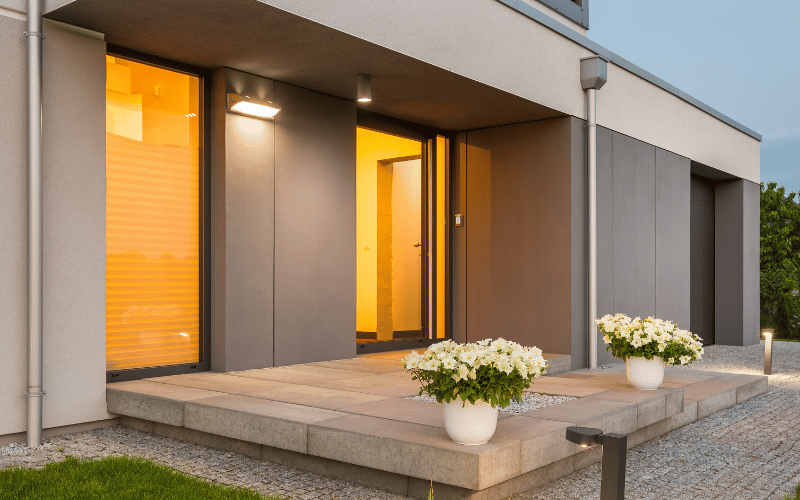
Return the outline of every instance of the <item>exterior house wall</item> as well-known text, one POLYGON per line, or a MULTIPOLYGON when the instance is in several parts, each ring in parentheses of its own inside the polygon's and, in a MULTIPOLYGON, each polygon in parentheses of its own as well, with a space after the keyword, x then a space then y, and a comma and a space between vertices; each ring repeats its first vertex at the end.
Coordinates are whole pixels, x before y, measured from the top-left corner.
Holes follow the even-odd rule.
MULTIPOLYGON (((554 353, 572 354, 574 368, 585 366, 587 359, 587 226, 585 122, 574 118, 561 118, 470 132, 460 135, 454 168, 453 211, 465 214, 465 226, 453 229, 454 338, 469 341, 501 336, 554 353)), ((690 160, 604 128, 598 128, 598 314, 622 312, 632 316, 659 316, 689 327, 689 228, 690 160)), ((598 346, 600 364, 614 361, 600 339, 598 346)))
POLYGON ((213 76, 212 254, 212 370, 231 371, 352 357, 355 353, 356 287, 355 250, 355 150, 356 112, 354 103, 229 69, 218 69, 213 76), (237 92, 275 101, 282 110, 269 122, 227 112, 226 92, 237 92))
POLYGON ((759 268, 760 248, 760 188, 758 184, 742 179, 718 182, 714 189, 715 211, 715 340, 717 344, 736 345, 751 345, 759 342, 760 309, 760 273, 759 268))
MULTIPOLYGON (((105 104, 103 97, 105 90, 105 42, 57 29, 48 24, 44 26, 43 63, 43 86, 44 310, 44 375, 43 426, 50 428, 107 419, 105 399, 105 104)), ((4 181, 0 190, 3 209, 0 219, 0 253, 3 257, 0 267, 0 325, 0 342, 5 356, 0 366, 0 436, 25 431, 27 368, 27 255, 26 62, 24 22, 0 16, 0 93, 0 148, 3 152, 0 167, 4 181)))
POLYGON ((282 110, 275 119, 275 365, 282 365, 354 357, 356 349, 356 173, 355 168, 356 146, 356 107, 354 102, 336 98, 290 85, 276 82, 275 99, 282 110))
MULTIPOLYGON (((690 251, 690 160, 599 126, 598 131, 597 179, 598 289, 598 315, 622 313, 632 316, 653 316, 672 321, 685 328, 689 327, 690 251)), ((611 363, 614 359, 606 350, 602 339, 598 339, 598 364, 611 363)))
POLYGON ((211 299, 211 369, 217 371, 230 371, 273 366, 273 286, 274 234, 274 122, 228 113, 227 108, 227 92, 250 93, 272 100, 275 82, 225 68, 215 71, 212 77, 212 172, 211 299))
MULTIPOLYGON (((400 4, 390 0, 363 2, 359 0, 339 0, 321 4, 314 0, 258 0, 264 3, 388 48, 578 118, 585 118, 585 98, 579 82, 579 59, 593 55, 592 51, 534 21, 496 0, 430 2, 426 0, 409 0, 400 4), (531 47, 546 48, 531 57, 531 47), (390 19, 391 23, 364 21, 370 19, 390 19)), ((636 139, 753 182, 759 183, 759 141, 723 122, 670 93, 612 63, 608 64, 608 83, 598 92, 597 107, 598 124, 636 139)))
MULTIPOLYGON (((453 229, 454 319, 454 337, 473 342, 488 337, 501 337, 528 345, 535 345, 546 352, 569 354, 572 350, 573 297, 580 302, 583 292, 574 293, 575 287, 585 290, 581 271, 573 277, 572 202, 581 203, 573 198, 573 173, 578 183, 585 177, 584 134, 579 120, 568 117, 468 132, 462 138, 453 176, 467 187, 453 186, 454 209, 465 215, 464 226, 453 229)), ((585 209, 580 204, 577 222, 584 231, 585 209)), ((582 239, 575 258, 584 259, 582 239)), ((584 321, 579 313, 575 321, 584 321)))

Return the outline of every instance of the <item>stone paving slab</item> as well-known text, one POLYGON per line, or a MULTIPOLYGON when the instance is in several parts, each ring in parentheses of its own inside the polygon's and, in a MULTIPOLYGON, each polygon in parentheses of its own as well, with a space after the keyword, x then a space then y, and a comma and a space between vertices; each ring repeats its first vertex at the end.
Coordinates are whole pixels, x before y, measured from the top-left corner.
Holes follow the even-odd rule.
POLYGON ((108 411, 115 414, 126 415, 176 426, 182 426, 184 422, 184 408, 187 401, 221 395, 225 393, 204 390, 168 384, 162 384, 146 381, 130 381, 117 383, 108 386, 106 395, 108 411))
POLYGON ((496 436, 487 444, 475 446, 464 446, 453 443, 442 428, 402 422, 387 425, 387 420, 361 415, 351 415, 317 423, 309 426, 308 448, 310 454, 423 479, 427 479, 473 490, 480 490, 516 476, 520 470, 520 441, 496 436))
POLYGON ((224 395, 187 402, 185 408, 185 427, 204 432, 249 442, 278 447, 307 454, 307 428, 308 424, 344 416, 345 413, 275 401, 267 401, 239 395, 224 395))

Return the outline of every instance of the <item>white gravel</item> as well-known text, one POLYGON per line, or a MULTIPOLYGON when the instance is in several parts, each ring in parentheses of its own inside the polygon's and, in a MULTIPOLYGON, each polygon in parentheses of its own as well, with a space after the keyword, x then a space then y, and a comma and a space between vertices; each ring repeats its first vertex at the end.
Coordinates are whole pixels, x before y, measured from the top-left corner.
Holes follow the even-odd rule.
MULTIPOLYGON (((505 408, 499 408, 500 413, 517 414, 525 413, 568 401, 576 399, 575 397, 557 395, 555 396, 526 392, 523 396, 523 401, 521 402, 514 400, 505 408)), ((407 399, 429 402, 436 402, 436 398, 426 395, 418 396, 407 397, 407 399)))

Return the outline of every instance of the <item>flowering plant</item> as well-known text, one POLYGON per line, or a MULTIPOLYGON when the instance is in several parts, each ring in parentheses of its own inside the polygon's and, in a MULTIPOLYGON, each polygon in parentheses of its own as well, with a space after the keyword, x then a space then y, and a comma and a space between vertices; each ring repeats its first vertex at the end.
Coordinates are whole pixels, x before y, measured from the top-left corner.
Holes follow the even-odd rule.
POLYGON ((546 365, 540 349, 523 347, 516 343, 501 338, 496 340, 487 339, 476 343, 458 344, 449 340, 432 345, 421 355, 413 351, 403 359, 404 368, 414 375, 412 379, 421 381, 422 385, 419 395, 425 393, 436 398, 437 402, 449 402, 459 398, 474 404, 479 399, 493 406, 506 407, 513 399, 521 399, 523 390, 529 388, 531 379, 538 377, 545 372, 546 365))
POLYGON ((701 359, 703 353, 702 340, 697 336, 686 330, 679 329, 676 325, 671 322, 649 317, 643 320, 638 317, 633 319, 622 314, 604 316, 596 320, 596 324, 604 335, 603 340, 607 344, 606 348, 617 358, 624 360, 630 357, 643 357, 649 360, 656 356, 661 357, 667 365, 687 365, 692 362, 701 359))

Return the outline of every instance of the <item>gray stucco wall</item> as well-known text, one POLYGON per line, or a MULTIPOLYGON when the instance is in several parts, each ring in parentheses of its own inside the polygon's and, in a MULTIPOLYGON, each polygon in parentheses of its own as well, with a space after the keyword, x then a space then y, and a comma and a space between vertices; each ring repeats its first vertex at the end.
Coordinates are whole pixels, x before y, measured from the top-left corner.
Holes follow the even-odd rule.
MULTIPOLYGON (((43 47, 43 87, 44 307, 44 378, 43 425, 48 428, 99 420, 111 417, 105 409, 105 106, 103 97, 105 90, 105 43, 46 26, 43 47)), ((0 342, 4 354, 0 369, 0 435, 23 432, 25 428, 25 393, 27 376, 27 278, 27 176, 25 118, 26 96, 24 25, 21 21, 0 17, 0 162, 1 187, 0 242, 0 342)))
MULTIPOLYGON (((690 303, 689 297, 690 281, 690 221, 689 202, 690 160, 616 132, 600 127, 598 131, 598 154, 597 158, 598 184, 598 315, 622 313, 632 316, 653 316, 672 321, 685 328, 689 327, 690 303)), ((604 364, 616 361, 606 350, 602 339, 598 339, 598 364, 604 364)))
POLYGON ((282 109, 275 121, 275 365, 281 365, 353 357, 356 350, 356 218, 355 205, 356 109, 355 102, 336 98, 278 82, 275 88, 275 100, 282 109))
POLYGON ((227 113, 227 92, 246 93, 271 98, 274 93, 274 81, 228 69, 219 69, 212 75, 212 135, 213 139, 212 184, 212 235, 211 240, 212 262, 212 302, 211 368, 216 371, 230 371, 273 366, 273 277, 274 223, 274 122, 227 113))

